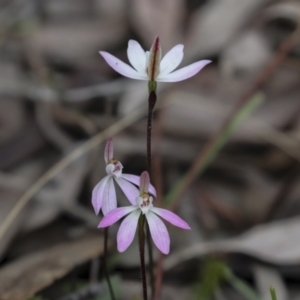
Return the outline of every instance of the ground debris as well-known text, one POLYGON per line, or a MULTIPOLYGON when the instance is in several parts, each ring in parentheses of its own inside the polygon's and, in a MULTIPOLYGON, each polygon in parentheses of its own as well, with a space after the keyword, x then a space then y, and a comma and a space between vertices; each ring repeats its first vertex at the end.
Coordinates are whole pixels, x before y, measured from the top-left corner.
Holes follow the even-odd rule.
POLYGON ((0 269, 0 300, 25 300, 34 295, 39 291, 50 285, 56 280, 64 276, 75 267, 91 259, 101 255, 103 250, 103 244, 101 235, 97 234, 89 237, 82 238, 78 240, 61 244, 44 251, 27 255, 7 265, 0 269))

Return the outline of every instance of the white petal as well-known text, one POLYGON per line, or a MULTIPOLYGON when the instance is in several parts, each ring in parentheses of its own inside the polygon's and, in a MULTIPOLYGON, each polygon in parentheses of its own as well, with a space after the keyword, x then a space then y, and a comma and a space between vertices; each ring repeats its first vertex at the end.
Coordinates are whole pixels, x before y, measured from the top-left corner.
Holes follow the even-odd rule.
POLYGON ((118 251, 120 252, 124 252, 129 246, 132 242, 135 234, 138 223, 139 217, 141 213, 141 211, 139 210, 135 210, 126 217, 121 224, 117 235, 117 241, 118 251))
POLYGON ((184 45, 180 44, 172 48, 163 58, 160 65, 160 75, 164 75, 169 73, 173 71, 174 69, 178 67, 182 60, 184 55, 183 51, 184 45))
POLYGON ((131 40, 129 40, 128 45, 127 52, 128 58, 131 64, 139 73, 144 74, 147 76, 146 73, 146 56, 145 52, 137 41, 131 40))
POLYGON ((136 199, 139 195, 139 191, 133 184, 126 180, 121 177, 120 178, 116 178, 116 182, 117 182, 127 198, 133 206, 134 205, 136 204, 136 199))
POLYGON ((197 73, 205 66, 211 62, 210 60, 204 60, 197 62, 187 66, 172 73, 163 75, 159 74, 157 81, 164 82, 175 82, 184 80, 189 78, 193 76, 197 73))
POLYGON ((94 188, 92 194, 92 203, 95 213, 98 215, 103 204, 104 199, 105 197, 105 193, 104 195, 106 185, 109 178, 109 176, 105 176, 94 188))
POLYGON ((157 247, 162 253, 167 254, 169 253, 170 245, 170 238, 167 229, 165 225, 160 219, 160 218, 150 211, 145 215, 146 217, 148 222, 151 235, 154 243, 157 247))
POLYGON ((132 67, 125 63, 120 60, 114 56, 106 52, 102 51, 99 52, 109 65, 116 71, 122 75, 133 79, 142 80, 147 80, 148 78, 146 74, 142 74, 133 69, 132 67))
POLYGON ((113 177, 110 177, 107 182, 106 186, 105 186, 103 203, 102 206, 102 211, 104 215, 105 215, 117 207, 117 202, 115 188, 114 184, 113 177))

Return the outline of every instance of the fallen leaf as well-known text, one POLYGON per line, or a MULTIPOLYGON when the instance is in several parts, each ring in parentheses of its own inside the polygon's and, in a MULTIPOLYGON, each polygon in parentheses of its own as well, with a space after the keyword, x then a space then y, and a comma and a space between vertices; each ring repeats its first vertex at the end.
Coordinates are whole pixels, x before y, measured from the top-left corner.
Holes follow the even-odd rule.
POLYGON ((71 242, 67 242, 44 251, 27 255, 7 265, 0 269, 0 300, 25 300, 44 288, 50 285, 56 280, 64 276, 75 267, 85 262, 102 254, 103 243, 102 238, 99 234, 94 234, 88 238, 84 238, 71 242))
POLYGON ((179 262, 182 263, 188 260, 212 253, 242 253, 259 259, 266 262, 279 265, 300 264, 300 217, 296 217, 279 221, 275 221, 267 224, 257 226, 242 235, 238 237, 225 240, 199 243, 185 249, 166 258, 164 262, 164 269, 169 270, 177 265, 179 262))

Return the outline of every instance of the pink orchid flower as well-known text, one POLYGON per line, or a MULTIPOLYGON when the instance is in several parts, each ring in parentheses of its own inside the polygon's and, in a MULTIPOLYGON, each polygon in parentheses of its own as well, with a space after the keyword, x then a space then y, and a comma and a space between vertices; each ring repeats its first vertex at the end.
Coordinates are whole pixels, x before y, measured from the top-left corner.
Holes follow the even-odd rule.
POLYGON ((126 215, 128 215, 122 222, 118 231, 117 238, 117 246, 119 252, 124 252, 132 242, 136 231, 141 213, 144 214, 149 225, 151 235, 154 243, 161 252, 168 255, 170 248, 170 239, 167 228, 158 216, 159 216, 176 226, 185 229, 190 229, 189 225, 177 215, 165 209, 157 208, 153 207, 153 198, 149 193, 150 181, 148 172, 144 171, 141 175, 140 180, 140 194, 136 199, 136 205, 126 207, 116 208, 106 215, 104 217, 99 224, 97 228, 101 228, 109 226, 115 223, 126 215))
POLYGON ((187 79, 195 75, 206 65, 212 61, 208 60, 201 60, 178 70, 174 71, 182 61, 184 55, 183 52, 184 45, 180 44, 174 46, 161 60, 161 49, 159 37, 156 37, 150 51, 145 52, 137 41, 129 40, 128 44, 127 53, 129 61, 133 67, 123 62, 114 56, 106 52, 102 51, 99 52, 108 64, 117 72, 126 77, 127 77, 139 80, 157 81, 164 82, 175 82, 187 79))
MULTIPOLYGON (((139 193, 138 188, 134 185, 139 185, 140 181, 140 177, 135 175, 127 174, 123 174, 122 171, 123 167, 121 163, 113 157, 113 140, 109 139, 106 144, 104 157, 106 164, 106 169, 107 175, 97 184, 93 190, 92 195, 92 204, 96 214, 99 214, 101 208, 104 215, 105 215, 117 207, 117 202, 114 181, 116 181, 128 199, 132 204, 135 204, 135 200, 139 193)), ((154 195, 156 195, 155 187, 151 186, 149 191, 154 195)))

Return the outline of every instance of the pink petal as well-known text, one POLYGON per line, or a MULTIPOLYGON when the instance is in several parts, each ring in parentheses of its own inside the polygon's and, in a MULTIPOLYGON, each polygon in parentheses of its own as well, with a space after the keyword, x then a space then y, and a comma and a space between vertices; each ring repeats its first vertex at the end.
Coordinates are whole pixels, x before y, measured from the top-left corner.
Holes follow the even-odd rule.
POLYGON ((131 40, 129 40, 128 45, 127 52, 128 58, 131 64, 139 73, 144 74, 147 76, 146 71, 146 56, 145 52, 137 41, 131 40))
POLYGON ((149 189, 150 182, 150 178, 148 173, 149 172, 145 171, 141 174, 140 179, 140 192, 141 194, 146 193, 148 193, 149 189))
POLYGON ((102 51, 99 52, 109 65, 117 72, 124 76, 135 79, 140 80, 146 80, 149 78, 144 74, 142 74, 133 69, 132 67, 125 63, 120 60, 114 56, 106 52, 102 51))
POLYGON ((137 209, 127 216, 123 221, 120 226, 117 236, 117 243, 118 251, 120 252, 124 252, 129 246, 132 242, 135 234, 139 218, 141 211, 137 209))
POLYGON ((184 46, 181 44, 179 44, 172 48, 163 58, 160 64, 160 76, 165 75, 171 72, 176 68, 178 67, 178 66, 181 62, 184 56, 183 51, 184 46))
POLYGON ((106 144, 104 154, 104 158, 107 165, 109 161, 109 160, 113 158, 113 141, 111 137, 110 140, 109 138, 106 144))
POLYGON ((191 229, 189 225, 182 219, 178 216, 172 212, 168 210, 160 208, 153 207, 152 206, 151 211, 155 213, 169 222, 173 225, 184 229, 191 229))
POLYGON ((122 178, 122 176, 119 178, 115 178, 116 182, 117 182, 127 198, 131 203, 131 204, 135 205, 136 203, 136 199, 139 195, 140 194, 138 189, 131 183, 122 178))
POLYGON ((114 184, 113 177, 109 177, 109 178, 104 190, 104 197, 102 207, 102 211, 104 215, 105 215, 117 207, 117 202, 115 188, 114 184))
POLYGON ((103 201, 104 197, 104 193, 105 187, 109 178, 109 176, 105 176, 94 188, 92 194, 92 204, 96 215, 98 215, 102 206, 103 201))
POLYGON ((154 243, 161 252, 165 254, 168 254, 170 249, 170 238, 167 229, 165 225, 160 219, 160 218, 150 211, 149 212, 145 214, 148 222, 152 238, 154 243))
MULTIPOLYGON (((122 174, 122 178, 123 178, 132 183, 138 186, 140 185, 140 176, 138 176, 130 174, 122 174)), ((147 191, 156 197, 156 190, 152 184, 150 184, 149 191, 147 191)))
POLYGON ((212 61, 207 60, 203 60, 198 62, 197 62, 187 66, 183 68, 169 74, 159 74, 157 81, 166 82, 175 82, 184 80, 189 78, 193 76, 197 73, 205 66, 211 62, 212 61))
POLYGON ((113 210, 106 215, 105 215, 101 221, 98 226, 98 228, 101 228, 110 226, 115 223, 119 220, 124 216, 137 209, 137 207, 131 206, 127 206, 129 207, 125 207, 117 208, 113 210))

